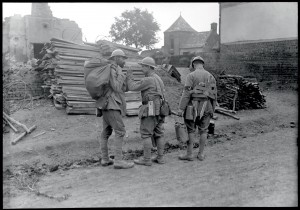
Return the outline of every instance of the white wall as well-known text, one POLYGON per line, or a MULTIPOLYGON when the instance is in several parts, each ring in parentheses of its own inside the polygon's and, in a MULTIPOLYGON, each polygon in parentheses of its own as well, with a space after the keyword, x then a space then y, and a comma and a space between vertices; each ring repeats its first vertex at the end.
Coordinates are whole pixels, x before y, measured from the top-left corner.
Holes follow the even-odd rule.
POLYGON ((221 8, 221 16, 220 27, 221 42, 222 44, 227 43, 241 41, 281 39, 298 38, 298 2, 253 2, 251 3, 245 3, 230 7, 221 8))

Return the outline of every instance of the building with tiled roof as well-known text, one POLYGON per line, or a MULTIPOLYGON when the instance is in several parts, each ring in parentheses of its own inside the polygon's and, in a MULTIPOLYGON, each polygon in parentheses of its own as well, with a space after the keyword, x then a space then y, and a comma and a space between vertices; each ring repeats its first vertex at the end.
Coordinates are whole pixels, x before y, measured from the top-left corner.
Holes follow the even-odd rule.
POLYGON ((219 39, 219 35, 217 33, 217 23, 211 23, 211 31, 198 32, 189 25, 184 19, 181 15, 164 33, 164 45, 163 50, 165 54, 175 55, 179 55, 192 53, 196 53, 206 51, 217 50, 213 47, 218 46, 219 39))
POLYGON ((180 14, 180 16, 165 32, 170 32, 183 31, 194 32, 198 32, 192 28, 182 17, 180 14))

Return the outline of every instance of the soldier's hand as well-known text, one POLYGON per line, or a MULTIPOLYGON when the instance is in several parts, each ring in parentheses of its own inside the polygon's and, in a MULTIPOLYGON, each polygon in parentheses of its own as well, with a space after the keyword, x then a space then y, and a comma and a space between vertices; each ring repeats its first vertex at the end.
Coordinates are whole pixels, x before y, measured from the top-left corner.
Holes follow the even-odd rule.
POLYGON ((133 75, 133 71, 129 68, 127 71, 127 76, 132 76, 133 75))
POLYGON ((118 66, 117 65, 116 72, 117 70, 117 74, 122 74, 122 68, 118 66))
POLYGON ((183 116, 184 111, 180 109, 177 111, 177 115, 181 117, 183 116))

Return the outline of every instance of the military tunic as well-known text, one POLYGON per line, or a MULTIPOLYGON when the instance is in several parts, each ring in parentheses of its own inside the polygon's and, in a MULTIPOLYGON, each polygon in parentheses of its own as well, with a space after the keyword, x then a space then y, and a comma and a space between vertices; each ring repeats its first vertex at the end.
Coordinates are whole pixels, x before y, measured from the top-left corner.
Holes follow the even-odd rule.
POLYGON ((203 68, 198 68, 194 71, 188 74, 186 80, 185 84, 185 88, 182 95, 180 100, 179 107, 181 110, 185 110, 184 114, 185 118, 185 123, 187 127, 189 133, 194 133, 197 125, 200 131, 206 131, 209 125, 210 120, 213 116, 214 111, 216 103, 216 95, 217 91, 216 86, 216 81, 212 74, 211 74, 203 68), (192 106, 193 114, 193 119, 186 119, 187 113, 187 106, 192 106), (203 90, 198 92, 198 89, 203 90))
POLYGON ((123 116, 125 116, 126 112, 126 108, 125 93, 123 92, 127 91, 126 80, 126 76, 122 73, 122 69, 118 66, 113 64, 110 68, 111 68, 111 73, 110 77, 109 86, 107 87, 107 91, 105 97, 103 97, 99 98, 96 102, 96 106, 100 109, 107 110, 120 110, 123 116))
POLYGON ((133 81, 133 75, 127 75, 127 86, 130 91, 141 91, 142 101, 142 105, 139 109, 139 117, 141 121, 140 128, 141 138, 155 137, 154 138, 158 137, 163 136, 163 129, 164 117, 160 116, 160 110, 162 95, 162 91, 164 91, 164 86, 163 82, 159 76, 153 72, 143 78, 139 81, 133 81), (148 116, 149 108, 148 101, 153 101, 154 107, 154 111, 153 109, 154 116, 148 116))
POLYGON ((96 107, 102 111, 103 115, 103 130, 102 134, 103 138, 107 139, 112 133, 112 128, 115 132, 116 136, 123 137, 126 133, 125 126, 123 122, 122 116, 125 116, 126 112, 126 108, 125 93, 123 92, 127 91, 126 76, 122 72, 122 68, 114 64, 107 66, 107 68, 111 68, 111 72, 109 84, 105 97, 102 97, 96 101, 96 107))

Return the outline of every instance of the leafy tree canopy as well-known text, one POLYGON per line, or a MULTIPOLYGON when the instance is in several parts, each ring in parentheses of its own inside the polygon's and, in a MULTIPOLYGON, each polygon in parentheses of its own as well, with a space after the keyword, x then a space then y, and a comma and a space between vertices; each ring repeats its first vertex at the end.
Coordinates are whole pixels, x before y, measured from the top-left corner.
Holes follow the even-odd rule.
POLYGON ((137 49, 138 48, 146 47, 146 49, 150 49, 154 44, 158 42, 158 40, 156 37, 156 32, 160 30, 159 25, 153 17, 152 13, 150 13, 146 10, 142 11, 138 8, 134 8, 134 9, 130 11, 126 10, 126 11, 122 13, 120 18, 115 17, 115 23, 111 26, 110 35, 113 41, 118 42, 122 42, 126 44, 124 45, 130 46, 134 45, 137 49))

